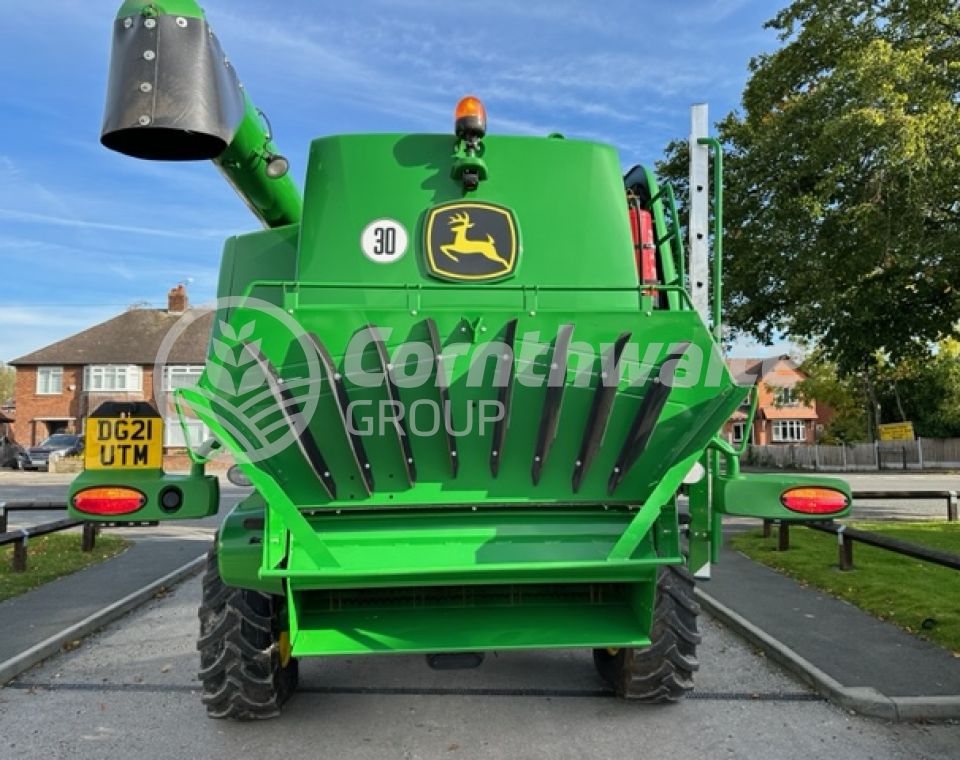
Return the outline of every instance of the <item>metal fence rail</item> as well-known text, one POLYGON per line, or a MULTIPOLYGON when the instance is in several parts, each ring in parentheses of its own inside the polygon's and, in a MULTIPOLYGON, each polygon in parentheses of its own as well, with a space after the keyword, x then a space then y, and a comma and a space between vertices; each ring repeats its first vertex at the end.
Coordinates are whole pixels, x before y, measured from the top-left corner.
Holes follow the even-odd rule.
POLYGON ((776 445, 750 445, 743 463, 761 467, 845 472, 852 471, 903 470, 918 470, 960 468, 960 438, 939 439, 919 438, 913 441, 894 441, 837 445, 784 444, 776 445))
POLYGON ((0 533, 6 532, 8 527, 8 516, 10 512, 19 511, 58 511, 67 509, 67 504, 62 501, 26 500, 10 500, 8 501, 0 501, 0 533))
POLYGON ((8 514, 14 511, 40 511, 67 510, 67 504, 63 502, 37 501, 0 501, 0 546, 12 544, 13 548, 11 567, 16 572, 24 572, 27 568, 27 551, 29 539, 76 527, 82 525, 81 548, 82 552, 91 552, 96 546, 97 524, 83 520, 68 518, 29 527, 8 530, 8 514))
POLYGON ((947 520, 953 522, 958 520, 958 492, 953 490, 939 491, 929 491, 855 491, 851 494, 855 500, 871 500, 926 499, 932 500, 939 499, 945 499, 947 508, 947 520))
POLYGON ((871 532, 849 527, 841 524, 803 523, 806 528, 836 535, 838 539, 838 565, 841 570, 853 570, 853 543, 859 542, 889 551, 956 570, 960 570, 960 555, 919 545, 871 532))
MULTIPOLYGON (((778 551, 788 551, 790 547, 790 524, 836 535, 838 540, 838 566, 841 571, 848 571, 854 569, 853 544, 857 542, 956 570, 960 570, 960 555, 931 548, 833 522, 813 521, 778 521, 778 551)), ((771 521, 764 521, 764 535, 769 536, 771 521)))
MULTIPOLYGON (((830 521, 815 520, 803 521, 769 520, 763 521, 763 537, 770 537, 773 524, 778 526, 778 551, 788 551, 790 547, 790 524, 838 535, 838 568, 845 571, 853 569, 853 543, 858 542, 950 568, 960 571, 960 555, 930 548, 830 521)), ((940 499, 947 499, 947 520, 953 522, 958 520, 958 491, 931 491, 852 491, 853 500, 940 499)))

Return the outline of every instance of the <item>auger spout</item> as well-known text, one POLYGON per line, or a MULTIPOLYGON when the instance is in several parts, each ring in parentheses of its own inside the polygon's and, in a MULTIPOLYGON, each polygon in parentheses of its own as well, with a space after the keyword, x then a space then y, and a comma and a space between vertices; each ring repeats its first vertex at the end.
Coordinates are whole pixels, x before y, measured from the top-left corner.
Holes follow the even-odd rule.
POLYGON ((287 161, 274 146, 267 121, 248 96, 195 0, 168 0, 157 2, 126 0, 115 19, 107 99, 100 142, 109 149, 141 159, 176 161, 209 159, 215 163, 255 215, 269 228, 299 222, 303 208, 299 190, 287 173, 287 161))

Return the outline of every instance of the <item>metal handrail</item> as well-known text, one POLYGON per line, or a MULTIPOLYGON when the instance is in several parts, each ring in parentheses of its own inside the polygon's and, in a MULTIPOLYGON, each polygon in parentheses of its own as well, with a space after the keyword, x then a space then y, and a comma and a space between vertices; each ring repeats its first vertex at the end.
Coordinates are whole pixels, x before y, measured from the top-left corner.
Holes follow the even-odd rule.
MULTIPOLYGON (((841 545, 855 541, 913 558, 939 565, 955 570, 960 570, 960 555, 915 544, 868 531, 849 527, 841 524, 831 523, 803 522, 803 526, 811 529, 836 535, 841 545)), ((848 564, 852 565, 852 555, 848 564)))
POLYGON ((51 522, 9 530, 7 523, 9 513, 13 511, 42 511, 65 510, 69 507, 65 502, 59 502, 35 500, 36 501, 0 501, 0 546, 13 544, 12 569, 16 572, 24 572, 27 568, 27 546, 30 538, 82 526, 81 551, 88 552, 94 550, 98 525, 81 519, 67 518, 51 522))
POLYGON ((11 500, 7 501, 0 501, 0 534, 7 532, 8 518, 8 513, 15 511, 42 511, 67 510, 67 503, 60 501, 26 500, 11 500))

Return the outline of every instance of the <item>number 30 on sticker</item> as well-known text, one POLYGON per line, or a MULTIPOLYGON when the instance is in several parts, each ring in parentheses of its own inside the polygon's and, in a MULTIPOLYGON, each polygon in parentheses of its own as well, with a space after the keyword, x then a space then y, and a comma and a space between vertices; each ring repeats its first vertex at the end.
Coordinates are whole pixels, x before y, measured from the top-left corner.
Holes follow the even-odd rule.
POLYGON ((408 234, 403 225, 392 219, 383 218, 372 221, 364 229, 361 235, 361 249, 367 258, 377 263, 393 263, 403 256, 408 246, 408 234))

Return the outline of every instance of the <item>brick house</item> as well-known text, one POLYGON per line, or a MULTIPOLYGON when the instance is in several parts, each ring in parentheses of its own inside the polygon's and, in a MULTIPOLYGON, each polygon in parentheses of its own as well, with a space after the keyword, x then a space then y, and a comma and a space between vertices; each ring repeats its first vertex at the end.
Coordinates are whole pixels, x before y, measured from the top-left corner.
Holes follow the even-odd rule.
MULTIPOLYGON (((176 341, 167 360, 163 378, 154 378, 154 366, 161 343, 171 328, 189 307, 185 288, 181 284, 168 293, 168 309, 132 308, 117 316, 10 362, 16 369, 15 397, 17 413, 13 426, 16 440, 24 446, 36 445, 51 434, 59 432, 83 432, 86 417, 105 401, 154 400, 155 382, 162 382, 162 391, 195 382, 202 370, 213 317, 213 312, 206 312, 192 322, 176 341)), ((165 446, 175 449, 184 445, 182 430, 166 413, 165 446)))
POLYGON ((814 444, 828 419, 830 410, 818 407, 816 401, 804 402, 799 398, 796 387, 807 376, 787 354, 761 359, 728 359, 727 364, 734 377, 742 384, 753 384, 759 380, 759 393, 758 408, 752 430, 746 431, 746 418, 750 408, 746 405, 737 410, 724 426, 723 437, 738 445, 747 435, 753 445, 814 444))

